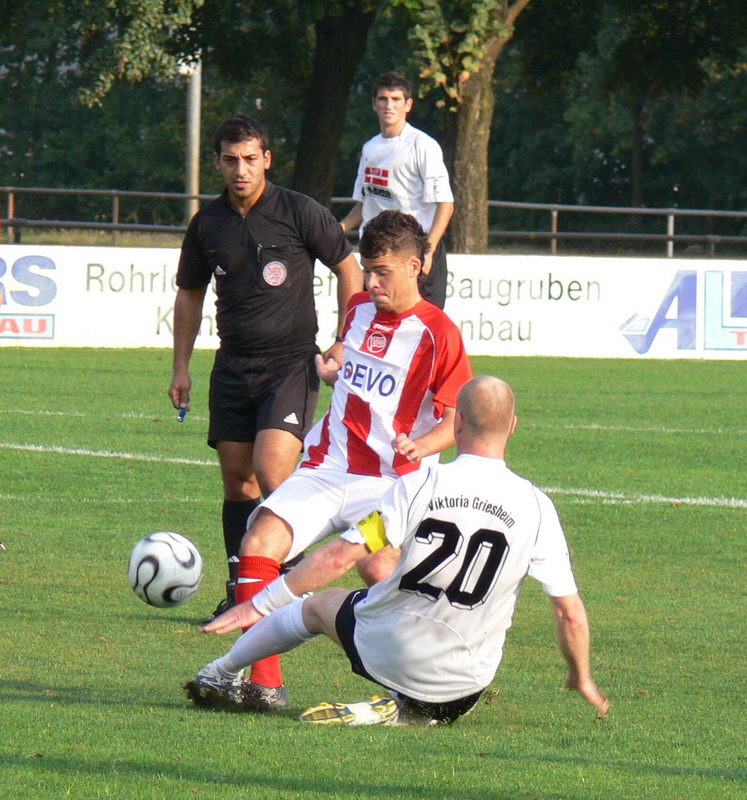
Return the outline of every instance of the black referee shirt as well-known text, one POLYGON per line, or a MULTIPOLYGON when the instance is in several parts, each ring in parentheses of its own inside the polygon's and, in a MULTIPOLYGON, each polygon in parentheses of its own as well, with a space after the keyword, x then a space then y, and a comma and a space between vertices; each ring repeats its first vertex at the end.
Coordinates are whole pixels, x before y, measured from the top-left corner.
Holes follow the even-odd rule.
POLYGON ((226 191, 195 214, 189 225, 182 247, 176 282, 178 287, 188 289, 205 287, 215 276, 217 328, 222 350, 240 356, 298 356, 314 352, 317 327, 313 291, 313 274, 315 258, 328 266, 340 263, 352 250, 339 224, 327 209, 307 196, 267 182, 263 195, 244 218, 231 206, 226 191))

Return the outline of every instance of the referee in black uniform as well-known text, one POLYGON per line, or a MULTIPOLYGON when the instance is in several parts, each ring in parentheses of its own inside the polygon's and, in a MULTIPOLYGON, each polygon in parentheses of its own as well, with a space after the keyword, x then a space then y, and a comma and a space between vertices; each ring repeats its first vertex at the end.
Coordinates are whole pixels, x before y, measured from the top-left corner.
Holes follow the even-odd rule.
MULTIPOLYGON (((211 376, 208 444, 217 449, 224 487, 223 529, 229 572, 226 597, 214 612, 219 614, 231 605, 240 544, 250 512, 293 471, 300 453, 303 437, 312 423, 320 386, 314 365, 317 327, 313 293, 313 272, 315 258, 329 267, 336 276, 340 334, 349 297, 363 288, 362 273, 334 215, 311 198, 268 182, 265 174, 272 162, 265 126, 249 116, 236 115, 222 122, 215 134, 215 165, 225 181, 224 193, 201 209, 191 220, 180 253, 174 314, 173 378, 168 392, 175 408, 189 408, 191 383, 189 363, 202 317, 203 302, 210 280, 215 279, 217 331, 220 341, 211 376)), ((338 340, 324 355, 342 361, 342 345, 338 340)))

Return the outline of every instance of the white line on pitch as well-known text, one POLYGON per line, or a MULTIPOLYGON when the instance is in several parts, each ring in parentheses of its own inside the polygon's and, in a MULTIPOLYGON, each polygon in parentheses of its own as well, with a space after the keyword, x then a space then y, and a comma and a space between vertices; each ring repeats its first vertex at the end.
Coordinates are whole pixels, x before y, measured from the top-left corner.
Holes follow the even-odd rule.
POLYGON ((122 452, 88 450, 80 448, 67 448, 59 446, 45 446, 30 444, 20 444, 0 442, 0 449, 10 449, 35 452, 56 453, 67 455, 78 455, 94 457, 112 458, 159 463, 169 463, 205 466, 217 466, 217 461, 212 460, 194 459, 122 452))
MULTIPOLYGON (((0 409, 0 414, 32 416, 49 416, 83 418, 89 417, 99 419, 110 419, 114 418, 129 419, 141 419, 152 420, 157 419, 170 418, 172 414, 176 417, 176 409, 166 409, 162 412, 149 414, 141 412, 126 412, 118 414, 98 414, 92 415, 87 413, 75 411, 71 412, 40 409, 0 409)), ((207 417, 192 413, 189 418, 195 420, 207 419, 207 417)))
POLYGON ((554 487, 549 487, 544 490, 551 495, 560 495, 573 496, 600 500, 607 502, 632 503, 632 502, 659 503, 737 508, 747 508, 747 500, 741 498, 715 497, 671 497, 655 494, 629 494, 587 489, 570 489, 554 487))
MULTIPOLYGON (((662 503, 714 507, 747 508, 747 500, 741 498, 715 497, 671 497, 655 494, 630 494, 587 489, 574 489, 551 487, 545 490, 550 494, 596 499, 603 502, 622 503, 642 502, 647 503, 662 503)), ((83 449, 0 442, 0 449, 10 449, 28 451, 111 458, 159 463, 171 463, 204 466, 218 466, 216 461, 159 456, 147 454, 138 454, 125 452, 97 451, 83 449)))

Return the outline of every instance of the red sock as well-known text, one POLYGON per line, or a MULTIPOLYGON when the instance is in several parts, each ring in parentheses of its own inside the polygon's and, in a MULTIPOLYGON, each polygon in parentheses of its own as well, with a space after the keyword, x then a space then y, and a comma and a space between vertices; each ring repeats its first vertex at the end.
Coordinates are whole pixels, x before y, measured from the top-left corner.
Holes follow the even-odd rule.
MULTIPOLYGON (((280 574, 280 563, 274 560, 263 556, 241 556, 239 562, 239 570, 236 588, 236 602, 240 603, 250 599, 280 574)), ((280 686, 283 682, 280 664, 280 655, 274 655, 261 660, 252 665, 250 680, 263 686, 274 688, 280 686)))

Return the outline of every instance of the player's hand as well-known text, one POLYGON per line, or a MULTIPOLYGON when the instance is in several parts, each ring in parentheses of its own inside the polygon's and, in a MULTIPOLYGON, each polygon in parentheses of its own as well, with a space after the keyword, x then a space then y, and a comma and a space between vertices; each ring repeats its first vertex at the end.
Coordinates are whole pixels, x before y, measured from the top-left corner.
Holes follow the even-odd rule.
POLYGON ((173 405, 175 409, 185 408, 189 410, 189 404, 191 385, 191 378, 188 372, 183 372, 175 371, 173 375, 171 384, 168 390, 168 394, 171 399, 173 405))
POLYGON ((340 352, 340 361, 329 355, 337 346, 342 347, 341 343, 336 343, 324 356, 319 354, 315 355, 315 364, 317 373, 320 379, 330 386, 336 382, 341 365, 342 356, 340 352))
POLYGON ((590 678, 582 681, 578 679, 573 675, 569 675, 566 679, 565 684, 566 688, 578 691, 586 700, 597 708, 599 719, 605 719, 610 706, 610 704, 606 696, 601 692, 590 678))
POLYGON ((225 634, 233 631, 250 627, 257 623, 263 617, 254 607, 250 600, 237 604, 228 610, 200 628, 201 632, 206 633, 215 633, 219 635, 225 634))
POLYGON ((335 361, 340 366, 343 362, 344 346, 342 342, 335 341, 322 355, 322 359, 324 363, 331 359, 335 361))
POLYGON ((404 433, 400 433, 392 442, 392 447, 397 454, 406 458, 409 462, 414 463, 419 462, 422 456, 422 452, 419 446, 404 433))
POLYGON ((421 270, 422 274, 426 277, 430 273, 432 268, 433 254, 433 249, 427 253, 425 255, 421 270))

